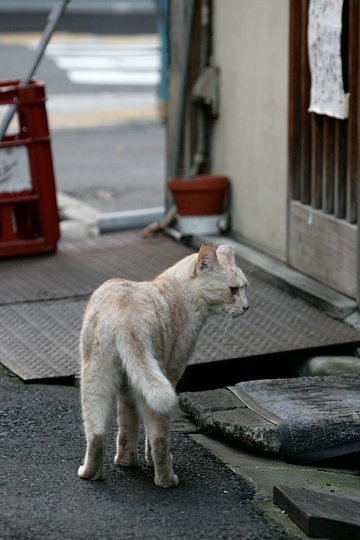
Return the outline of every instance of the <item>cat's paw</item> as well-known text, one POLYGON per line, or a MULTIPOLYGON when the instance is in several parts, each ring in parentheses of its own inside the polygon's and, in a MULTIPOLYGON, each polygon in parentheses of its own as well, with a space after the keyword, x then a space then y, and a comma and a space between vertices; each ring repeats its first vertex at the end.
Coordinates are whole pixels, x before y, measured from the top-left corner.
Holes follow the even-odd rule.
POLYGON ((95 471, 91 469, 87 469, 85 465, 83 465, 79 467, 78 472, 78 476, 83 479, 93 480, 97 480, 101 478, 102 474, 102 468, 101 466, 95 471))
POLYGON ((132 453, 128 453, 116 454, 114 461, 115 465, 125 466, 130 467, 135 466, 139 466, 139 459, 137 453, 132 453))
POLYGON ((155 477, 154 482, 157 486, 165 488, 173 487, 177 487, 179 485, 179 481, 178 476, 174 474, 165 478, 160 478, 156 476, 155 477))

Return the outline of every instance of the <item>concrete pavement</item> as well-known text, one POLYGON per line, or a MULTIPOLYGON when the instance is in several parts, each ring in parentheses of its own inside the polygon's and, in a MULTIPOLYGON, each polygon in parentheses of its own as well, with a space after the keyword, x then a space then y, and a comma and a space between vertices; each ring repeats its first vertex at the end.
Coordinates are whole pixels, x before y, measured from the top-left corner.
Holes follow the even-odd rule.
POLYGON ((110 425, 103 480, 94 482, 81 480, 77 477, 77 468, 83 457, 85 445, 80 416, 78 389, 66 386, 46 385, 25 385, 1 369, 0 376, 0 402, 1 418, 0 431, 1 453, 0 506, 0 539, 7 539, 115 539, 236 539, 296 539, 297 533, 283 529, 287 518, 274 508, 275 517, 263 512, 263 501, 259 504, 257 492, 251 482, 235 474, 201 444, 196 443, 189 433, 197 430, 180 415, 175 422, 172 438, 172 449, 175 469, 181 480, 180 486, 175 490, 156 488, 153 483, 153 471, 146 465, 141 451, 141 465, 137 468, 118 468, 113 464, 115 425, 114 417, 110 425))
MULTIPOLYGON (((130 34, 139 33, 146 34, 155 32, 157 28, 157 15, 155 2, 148 0, 134 0, 130 2, 126 0, 109 1, 83 0, 73 0, 67 7, 64 15, 58 24, 58 29, 73 32, 100 32, 106 34, 130 34)), ((54 5, 54 0, 13 0, 9 2, 5 0, 0 0, 0 30, 5 32, 40 31, 44 29, 48 16, 54 5)))

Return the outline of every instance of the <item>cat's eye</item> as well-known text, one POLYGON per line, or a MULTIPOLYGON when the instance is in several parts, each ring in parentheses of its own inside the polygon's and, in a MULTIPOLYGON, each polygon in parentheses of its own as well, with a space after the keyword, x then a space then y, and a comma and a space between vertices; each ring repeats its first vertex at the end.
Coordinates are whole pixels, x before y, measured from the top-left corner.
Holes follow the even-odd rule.
POLYGON ((232 295, 236 295, 238 293, 239 289, 239 287, 231 287, 230 285, 229 290, 230 288, 230 292, 232 295))

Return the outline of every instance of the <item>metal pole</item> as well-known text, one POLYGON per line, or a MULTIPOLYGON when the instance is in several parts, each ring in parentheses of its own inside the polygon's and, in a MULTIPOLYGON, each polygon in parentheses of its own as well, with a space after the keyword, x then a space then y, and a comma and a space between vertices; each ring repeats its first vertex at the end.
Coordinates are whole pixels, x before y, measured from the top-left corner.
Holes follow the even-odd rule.
POLYGON ((195 0, 189 0, 185 3, 187 10, 186 14, 185 33, 183 59, 180 83, 179 101, 176 119, 176 128, 173 159, 171 165, 171 176, 176 176, 180 174, 180 169, 182 157, 184 131, 186 108, 186 94, 191 45, 191 41, 193 24, 195 7, 195 0))
MULTIPOLYGON (((52 35, 70 0, 63 0, 56 3, 50 13, 47 20, 47 24, 41 38, 35 53, 35 58, 28 72, 21 80, 21 85, 29 84, 41 60, 47 45, 52 35)), ((16 105, 14 104, 8 106, 6 112, 3 117, 0 126, 0 140, 2 140, 16 110, 16 105)))

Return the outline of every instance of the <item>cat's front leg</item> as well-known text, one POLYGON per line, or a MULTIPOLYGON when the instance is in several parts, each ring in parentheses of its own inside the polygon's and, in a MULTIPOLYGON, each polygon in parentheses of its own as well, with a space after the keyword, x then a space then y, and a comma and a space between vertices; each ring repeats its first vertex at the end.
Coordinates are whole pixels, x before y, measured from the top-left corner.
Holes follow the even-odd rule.
POLYGON ((149 454, 153 462, 155 471, 155 476, 154 481, 157 486, 164 487, 176 487, 179 482, 177 475, 173 473, 172 460, 170 452, 170 418, 168 415, 156 413, 146 405, 143 406, 143 417, 147 433, 149 454))
POLYGON ((118 420, 119 430, 117 440, 117 452, 115 458, 115 464, 125 466, 135 466, 139 465, 138 451, 137 447, 138 443, 139 425, 139 416, 135 405, 131 398, 120 396, 118 399, 118 420))

